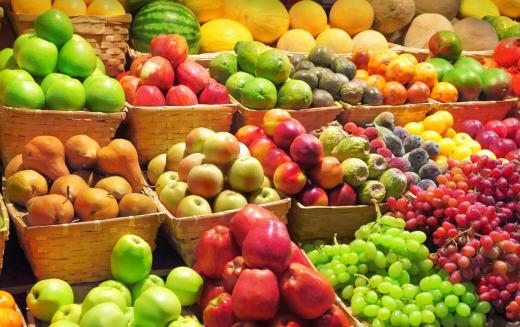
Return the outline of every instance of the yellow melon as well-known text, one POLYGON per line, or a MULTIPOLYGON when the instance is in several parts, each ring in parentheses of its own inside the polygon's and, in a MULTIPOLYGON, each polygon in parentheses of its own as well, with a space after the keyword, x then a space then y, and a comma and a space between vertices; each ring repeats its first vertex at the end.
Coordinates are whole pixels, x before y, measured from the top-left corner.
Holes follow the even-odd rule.
POLYGON ((244 1, 239 11, 240 19, 239 21, 251 32, 255 40, 267 44, 275 42, 279 37, 289 29, 289 15, 284 5, 278 0, 264 0, 260 1, 244 1))
POLYGON ((364 49, 370 49, 374 51, 384 50, 388 50, 388 43, 384 35, 379 32, 372 30, 366 30, 356 35, 353 39, 353 51, 364 49))
POLYGON ((493 0, 502 15, 507 16, 511 18, 519 18, 520 16, 520 0, 493 0))
POLYGON ((308 32, 304 30, 300 29, 292 29, 283 34, 279 39, 277 43, 277 48, 281 50, 287 51, 298 52, 309 52, 316 46, 316 42, 313 36, 308 32))
POLYGON ((86 15, 87 13, 87 7, 84 1, 82 0, 55 0, 53 4, 53 8, 58 9, 64 12, 68 15, 71 16, 75 16, 86 15))
POLYGON ((328 20, 327 15, 325 11, 322 6, 317 3, 313 1, 308 0, 304 0, 296 3, 289 9, 290 25, 291 29, 301 29, 309 32, 312 36, 316 37, 320 33, 326 29, 328 20))
POLYGON ((224 18, 232 19, 240 22, 242 9, 244 5, 248 0, 226 0, 225 3, 224 14, 224 18))
POLYGON ((336 28, 330 28, 320 33, 316 39, 316 44, 321 45, 325 45, 332 49, 334 53, 340 54, 347 53, 351 52, 353 44, 352 40, 348 33, 343 30, 336 28))
POLYGON ((224 51, 230 51, 234 49, 235 44, 239 41, 252 41, 253 38, 250 32, 245 26, 238 22, 228 19, 216 19, 206 22, 201 28, 201 53, 206 53, 224 51))
POLYGON ((42 13, 52 8, 51 0, 12 0, 11 3, 12 8, 15 13, 28 14, 32 14, 37 15, 42 13))
POLYGON ((96 16, 117 16, 126 14, 125 10, 122 4, 117 0, 95 0, 90 3, 87 9, 87 15, 96 16))
POLYGON ((203 23, 215 19, 223 17, 226 4, 226 0, 178 0, 178 2, 182 3, 193 11, 196 15, 200 23, 203 23))
POLYGON ((370 29, 374 19, 374 11, 370 3, 365 0, 337 0, 332 7, 330 13, 329 18, 331 27, 341 28, 351 36, 355 35, 360 32, 370 29))

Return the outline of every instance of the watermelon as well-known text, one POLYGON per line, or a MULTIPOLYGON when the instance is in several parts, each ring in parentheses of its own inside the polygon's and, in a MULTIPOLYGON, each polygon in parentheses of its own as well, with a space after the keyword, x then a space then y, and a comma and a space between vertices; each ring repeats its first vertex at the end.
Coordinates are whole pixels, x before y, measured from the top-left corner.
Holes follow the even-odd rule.
POLYGON ((154 0, 120 0, 120 1, 124 6, 127 12, 133 12, 140 8, 146 4, 151 2, 154 0))
POLYGON ((133 19, 130 31, 131 37, 131 41, 135 49, 141 52, 150 53, 150 42, 157 36, 163 34, 179 34, 186 38, 189 46, 189 54, 197 54, 200 48, 200 25, 194 13, 187 7, 175 2, 162 0, 149 3, 138 10, 133 19))

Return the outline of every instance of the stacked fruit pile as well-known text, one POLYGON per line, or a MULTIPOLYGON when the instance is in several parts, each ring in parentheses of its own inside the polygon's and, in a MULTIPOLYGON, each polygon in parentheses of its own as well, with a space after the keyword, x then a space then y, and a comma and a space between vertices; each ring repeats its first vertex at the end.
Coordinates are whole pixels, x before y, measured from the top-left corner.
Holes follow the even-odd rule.
POLYGON ((196 318, 189 316, 181 316, 181 308, 195 304, 203 288, 203 279, 197 272, 187 267, 179 267, 172 270, 165 281, 158 276, 150 274, 152 266, 152 250, 146 241, 135 235, 125 235, 118 240, 113 249, 110 261, 113 280, 104 281, 87 293, 81 304, 75 304, 75 295, 71 286, 64 281, 57 279, 41 280, 32 287, 26 298, 27 307, 33 316, 41 321, 50 322, 50 327, 117 327, 138 326, 201 327, 196 318))
POLYGON ((151 56, 143 55, 135 59, 131 64, 130 71, 120 75, 119 79, 125 93, 126 101, 132 105, 139 106, 159 107, 166 106, 190 106, 199 104, 226 104, 230 103, 228 92, 223 85, 210 78, 209 72, 202 66, 188 59, 188 45, 186 40, 183 36, 176 34, 161 35, 153 39, 150 44, 151 56))
POLYGON ((0 321, 7 326, 12 327, 23 327, 23 316, 17 310, 17 306, 15 301, 11 294, 5 291, 0 291, 0 321))
POLYGON ((478 286, 477 290, 481 300, 491 301, 495 309, 511 320, 518 320, 520 316, 520 308, 517 302, 519 282, 518 273, 518 255, 520 248, 519 231, 517 221, 520 210, 518 205, 520 188, 520 167, 516 162, 503 164, 501 161, 472 155, 470 161, 458 162, 449 160, 450 171, 437 177, 439 188, 432 187, 426 190, 411 189, 416 198, 410 201, 406 199, 388 199, 388 205, 395 211, 394 216, 404 218, 408 229, 422 229, 430 235, 437 250, 436 261, 446 272, 450 273, 450 281, 456 283, 462 280, 475 282, 478 286))
MULTIPOLYGON (((519 72, 520 68, 520 55, 518 49, 520 46, 520 35, 515 35, 515 37, 510 37, 500 42, 497 46, 494 51, 493 58, 496 64, 496 66, 506 70, 512 75, 513 81, 512 88, 515 96, 520 96, 520 76, 519 72)), ((514 26, 520 26, 520 24, 518 24, 514 26)))
POLYGON ((173 145, 166 154, 159 155, 148 164, 148 177, 151 183, 156 186, 156 191, 161 202, 171 213, 178 217, 196 216, 238 209, 246 206, 248 202, 259 204, 265 204, 281 199, 276 190, 270 188, 270 181, 265 178, 264 171, 260 162, 249 154, 247 147, 238 141, 232 134, 225 132, 216 133, 206 128, 196 128, 187 135, 186 142, 173 145))
POLYGON ((334 305, 335 301, 334 289, 325 277, 312 268, 297 245, 291 242, 286 226, 270 212, 255 205, 248 205, 240 211, 231 219, 229 227, 217 226, 203 233, 196 249, 196 261, 194 268, 209 282, 213 284, 210 289, 203 291, 203 301, 201 305, 205 325, 209 327, 231 326, 238 321, 243 322, 256 322, 260 326, 300 325, 325 326, 350 326, 349 322, 343 313, 334 305))
POLYGON ((149 197, 140 193, 144 185, 144 179, 141 173, 136 150, 128 140, 116 139, 103 148, 96 141, 85 135, 78 135, 71 138, 64 144, 54 136, 37 136, 25 145, 22 153, 11 160, 5 170, 6 183, 4 196, 14 204, 27 209, 29 226, 36 226, 71 223, 77 217, 84 221, 90 221, 155 213, 158 209, 149 197), (93 171, 98 173, 110 177, 102 178, 93 171))
POLYGON ((36 34, 22 34, 16 39, 13 49, 7 48, 0 51, 0 103, 7 106, 21 108, 75 111, 87 109, 91 111, 102 112, 120 112, 124 107, 124 94, 123 90, 117 81, 105 75, 105 69, 102 62, 96 55, 91 45, 82 37, 73 33, 74 29, 72 23, 66 14, 56 9, 52 9, 41 14, 36 20, 34 26, 36 34), (34 80, 42 79, 39 85, 34 80), (79 79, 84 79, 83 85, 79 79))
POLYGON ((13 12, 19 14, 30 14, 37 15, 53 8, 60 10, 70 16, 90 15, 91 16, 116 16, 125 14, 125 10, 121 3, 117 0, 47 0, 35 0, 31 1, 17 0, 13 0, 11 4, 13 12))

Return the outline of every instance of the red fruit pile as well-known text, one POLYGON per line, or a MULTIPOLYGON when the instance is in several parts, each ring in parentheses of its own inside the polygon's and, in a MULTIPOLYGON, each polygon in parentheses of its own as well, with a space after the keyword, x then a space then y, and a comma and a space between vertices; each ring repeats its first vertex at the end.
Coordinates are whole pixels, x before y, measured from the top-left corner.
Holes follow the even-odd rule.
POLYGON ((334 305, 335 299, 334 289, 324 276, 312 268, 299 248, 291 241, 285 225, 272 213, 256 205, 250 204, 242 209, 231 219, 229 227, 217 226, 203 233, 196 249, 196 261, 194 267, 205 279, 206 283, 199 302, 206 327, 218 327, 241 326, 246 322, 254 326, 305 326, 314 327, 329 326, 346 327, 351 326, 345 315, 334 305))
POLYGON ((501 41, 494 50, 493 58, 498 65, 508 71, 512 75, 513 81, 512 85, 514 96, 520 96, 520 76, 519 72, 520 68, 520 37, 511 37, 501 41))
POLYGON ((177 34, 161 35, 151 41, 151 55, 143 55, 135 59, 132 63, 129 71, 119 76, 119 80, 125 92, 126 101, 130 104, 136 106, 154 107, 169 106, 190 106, 200 104, 225 104, 230 103, 229 95, 225 86, 210 78, 209 72, 202 66, 188 59, 188 46, 185 38, 177 34))

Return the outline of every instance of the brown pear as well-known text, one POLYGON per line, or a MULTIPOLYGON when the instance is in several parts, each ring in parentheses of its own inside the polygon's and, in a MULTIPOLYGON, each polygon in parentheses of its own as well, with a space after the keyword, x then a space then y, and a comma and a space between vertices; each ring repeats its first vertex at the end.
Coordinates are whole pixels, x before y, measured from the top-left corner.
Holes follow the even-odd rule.
POLYGON ((72 170, 87 169, 92 169, 95 167, 97 160, 97 153, 100 149, 100 145, 93 139, 86 135, 77 135, 68 139, 64 144, 66 160, 69 166, 72 170))
POLYGON ((26 206, 27 203, 31 198, 44 195, 48 193, 48 188, 47 181, 41 174, 34 170, 23 170, 18 172, 17 172, 7 179, 4 196, 13 203, 22 206, 26 206))
POLYGON ((119 214, 121 217, 134 216, 149 214, 157 212, 157 208, 155 204, 152 199, 147 196, 143 194, 131 193, 124 196, 119 203, 119 214))
POLYGON ((22 154, 23 163, 26 169, 33 169, 44 175, 53 181, 62 176, 69 175, 70 173, 65 161, 65 152, 63 144, 59 139, 53 136, 37 136, 27 143, 24 147, 22 154))
POLYGON ((101 178, 101 176, 100 176, 93 171, 89 170, 79 170, 75 172, 72 174, 80 177, 86 182, 89 187, 93 187, 101 178))
POLYGON ((69 200, 74 203, 76 198, 80 193, 89 188, 86 182, 80 176, 74 175, 67 175, 59 178, 53 183, 50 190, 49 194, 58 194, 70 199, 69 200))
POLYGON ((37 197, 30 199, 27 204, 28 214, 28 221, 30 226, 39 226, 61 224, 67 224, 72 222, 74 218, 74 208, 70 200, 65 196, 57 194, 51 194, 37 197))
POLYGON ((119 209, 118 203, 114 196, 105 190, 97 188, 90 188, 79 194, 74 204, 75 211, 80 218, 85 221, 103 220, 118 217, 119 209))
POLYGON ((15 173, 24 169, 23 166, 23 162, 22 155, 18 154, 9 161, 4 170, 4 174, 5 178, 9 178, 11 176, 15 173))
POLYGON ((132 188, 130 184, 123 177, 117 176, 110 176, 100 180, 96 183, 95 188, 104 189, 115 197, 118 202, 127 194, 132 193, 132 188))

